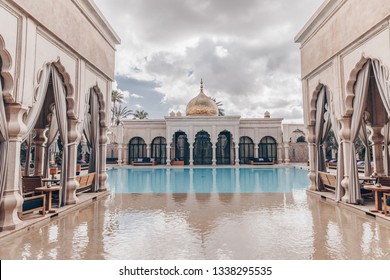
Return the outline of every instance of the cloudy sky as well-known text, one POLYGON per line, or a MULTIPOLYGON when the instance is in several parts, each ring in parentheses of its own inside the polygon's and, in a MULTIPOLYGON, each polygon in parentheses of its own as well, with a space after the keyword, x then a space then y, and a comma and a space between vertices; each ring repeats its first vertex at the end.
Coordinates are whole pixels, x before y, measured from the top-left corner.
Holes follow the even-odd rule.
POLYGON ((302 122, 302 99, 301 94, 299 45, 294 43, 294 37, 321 4, 324 0, 140 0, 94 0, 97 5, 120 37, 122 42, 117 48, 116 61, 116 82, 114 87, 126 94, 125 105, 132 110, 144 110, 149 113, 149 118, 161 118, 168 115, 171 110, 185 112, 186 103, 199 93, 200 79, 204 80, 204 93, 222 102, 226 115, 240 115, 244 117, 263 117, 265 110, 269 111, 272 117, 284 117, 285 123, 302 122))

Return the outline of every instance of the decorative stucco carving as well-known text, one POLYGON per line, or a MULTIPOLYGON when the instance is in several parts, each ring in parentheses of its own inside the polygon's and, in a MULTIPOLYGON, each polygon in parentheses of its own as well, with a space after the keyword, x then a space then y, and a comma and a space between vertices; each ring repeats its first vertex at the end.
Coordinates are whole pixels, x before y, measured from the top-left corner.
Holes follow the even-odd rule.
POLYGON ((61 76, 66 90, 67 112, 68 119, 78 120, 78 117, 75 111, 75 107, 76 101, 75 99, 74 88, 72 84, 70 75, 62 64, 59 57, 56 57, 58 58, 54 61, 49 62, 45 63, 43 67, 37 72, 37 83, 34 89, 34 95, 33 106, 36 101, 39 87, 41 86, 42 74, 45 65, 53 64, 56 68, 61 76))
POLYGON ((358 77, 360 71, 367 62, 375 60, 379 62, 384 71, 386 80, 388 80, 389 75, 389 71, 388 67, 385 66, 380 59, 368 56, 363 52, 360 59, 352 70, 350 74, 349 79, 346 85, 346 94, 345 101, 346 107, 345 116, 351 116, 353 112, 353 101, 355 96, 354 87, 358 77))
POLYGON ((13 103, 14 101, 14 97, 12 94, 12 92, 14 88, 14 80, 10 72, 9 72, 11 68, 12 63, 12 59, 10 54, 6 49, 4 40, 2 36, 0 34, 0 55, 2 63, 1 74, 3 78, 3 84, 4 82, 2 93, 3 91, 3 97, 6 103, 13 103))
POLYGON ((98 85, 96 84, 93 88, 95 92, 98 96, 99 107, 100 125, 102 128, 106 128, 107 127, 106 120, 106 107, 103 93, 101 91, 98 85))

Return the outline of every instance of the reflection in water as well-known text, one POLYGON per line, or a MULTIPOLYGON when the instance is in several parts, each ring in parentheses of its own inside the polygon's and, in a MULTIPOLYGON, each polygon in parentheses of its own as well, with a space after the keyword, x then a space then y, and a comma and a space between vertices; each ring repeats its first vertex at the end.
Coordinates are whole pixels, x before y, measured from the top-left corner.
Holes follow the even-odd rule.
POLYGON ((169 192, 176 193, 210 193, 214 192, 225 193, 237 192, 246 193, 271 192, 282 192, 291 191, 291 189, 302 189, 308 187, 307 171, 295 168, 190 168, 176 168, 172 169, 160 168, 155 169, 114 169, 109 171, 109 181, 110 191, 114 193, 165 193, 169 192), (117 179, 123 177, 127 179, 117 179), (293 178, 293 181, 288 179, 293 178))
POLYGON ((58 219, 43 227, 0 245, 0 259, 6 259, 300 259, 390 259, 390 229, 368 218, 359 216, 347 210, 307 196, 305 190, 297 190, 292 192, 264 193, 251 193, 171 194, 114 194, 72 214, 58 219))

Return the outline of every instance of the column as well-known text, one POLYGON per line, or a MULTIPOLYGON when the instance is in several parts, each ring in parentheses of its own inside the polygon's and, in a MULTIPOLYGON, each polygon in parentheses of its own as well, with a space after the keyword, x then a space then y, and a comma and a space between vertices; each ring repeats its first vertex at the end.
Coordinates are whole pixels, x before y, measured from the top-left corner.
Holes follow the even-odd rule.
POLYGON ((146 147, 147 157, 149 157, 150 159, 151 155, 151 145, 149 144, 148 143, 146 147))
POLYGON ((121 125, 117 126, 117 144, 118 160, 118 164, 121 165, 122 165, 123 161, 122 160, 123 142, 123 124, 119 124, 121 125))
POLYGON ((373 148, 374 169, 374 174, 378 175, 379 176, 385 176, 384 168, 383 163, 383 143, 384 137, 381 133, 382 127, 372 127, 370 136, 370 140, 373 144, 372 148, 373 148))
POLYGON ((285 158, 284 160, 285 164, 289 164, 290 163, 289 152, 290 143, 288 142, 284 142, 284 150, 285 158))
POLYGON ((308 189, 313 191, 317 190, 315 166, 316 161, 315 160, 315 126, 310 124, 307 128, 308 132, 308 137, 307 137, 309 153, 309 166, 310 170, 308 175, 310 183, 308 184, 310 184, 308 189))
POLYGON ((194 165, 193 154, 193 143, 192 141, 189 145, 190 152, 190 156, 189 165, 192 166, 194 165))
POLYGON ((100 129, 99 146, 99 158, 100 164, 98 165, 99 167, 99 187, 98 191, 103 192, 101 191, 106 191, 107 189, 106 183, 108 176, 106 172, 106 148, 108 139, 107 134, 107 127, 105 126, 101 126, 100 129))
POLYGON ((119 165, 122 165, 122 144, 118 143, 117 146, 118 159, 117 162, 119 165))
POLYGON ((239 160, 240 162, 239 157, 239 146, 238 141, 235 142, 238 144, 235 144, 235 165, 238 166, 240 165, 239 160))
POLYGON ((340 164, 344 164, 344 179, 340 182, 344 192, 345 192, 343 197, 341 197, 341 201, 349 203, 349 174, 351 166, 350 167, 351 160, 351 156, 355 157, 355 155, 351 155, 350 152, 350 145, 352 144, 350 140, 350 132, 351 118, 349 117, 344 117, 340 119, 341 127, 341 129, 339 133, 340 134, 341 142, 343 146, 343 153, 344 159, 343 163, 338 162, 338 166, 340 164))
POLYGON ((43 174, 44 167, 45 161, 44 163, 45 158, 44 157, 46 144, 48 139, 47 138, 45 134, 46 134, 47 129, 38 128, 40 129, 35 129, 36 133, 36 135, 34 139, 35 147, 34 168, 34 175, 37 176, 42 176, 43 174))
POLYGON ((283 162, 282 151, 283 145, 282 143, 278 143, 277 146, 278 159, 277 159, 279 164, 283 162))
POLYGON ((77 120, 70 119, 72 120, 68 120, 68 148, 67 177, 67 184, 63 187, 62 191, 65 192, 65 198, 64 205, 76 204, 79 200, 76 195, 76 190, 79 185, 78 181, 76 179, 77 173, 76 175, 77 159, 77 152, 78 144, 81 139, 81 135, 78 126, 82 124, 77 120))
POLYGON ((254 158, 259 158, 259 145, 255 143, 254 146, 254 158))
POLYGON ((212 143, 212 166, 216 166, 216 161, 217 163, 216 156, 216 149, 217 145, 216 143, 212 143))
POLYGON ((26 134, 27 129, 23 121, 23 115, 28 109, 22 105, 13 103, 15 104, 7 104, 5 107, 8 124, 9 143, 8 146, 8 166, 6 174, 7 178, 2 200, 0 206, 0 231, 13 230, 18 228, 21 222, 17 214, 23 202, 23 198, 20 194, 19 186, 20 174, 20 153, 22 138, 22 136, 26 134))
POLYGON ((171 166, 171 144, 173 143, 167 143, 166 148, 166 158, 167 156, 166 162, 166 166, 171 166))
POLYGON ((128 149, 129 149, 127 144, 126 144, 124 145, 123 146, 123 152, 124 156, 123 157, 123 162, 124 164, 128 164, 128 149))

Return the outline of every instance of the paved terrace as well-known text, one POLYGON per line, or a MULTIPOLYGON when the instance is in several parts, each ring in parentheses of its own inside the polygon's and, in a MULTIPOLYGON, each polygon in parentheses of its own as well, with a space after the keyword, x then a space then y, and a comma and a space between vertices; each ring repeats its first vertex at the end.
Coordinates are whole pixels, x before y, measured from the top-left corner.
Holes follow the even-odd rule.
MULTIPOLYGON (((103 192, 91 193, 83 193, 78 196, 79 200, 78 204, 64 206, 60 208, 53 208, 57 211, 54 213, 48 213, 43 217, 22 221, 22 222, 17 229, 10 231, 0 232, 0 242, 6 241, 11 238, 27 233, 31 230, 42 226, 54 220, 62 217, 87 206, 102 198, 106 197, 110 194, 108 190, 103 192)), ((355 205, 342 202, 336 203, 335 200, 335 194, 331 192, 323 192, 307 190, 307 195, 309 195, 325 202, 341 208, 347 211, 352 211, 359 215, 368 217, 375 220, 380 223, 390 226, 390 216, 385 216, 384 214, 372 212, 369 210, 375 208, 375 202, 373 198, 367 199, 364 200, 364 205, 355 205)), ((124 167, 135 168, 130 166, 108 165, 108 169, 115 167, 124 167)), ((307 166, 303 164, 294 164, 294 166, 307 169, 307 166)), ((262 168, 264 167, 245 166, 241 167, 256 168, 262 168)), ((155 167, 141 167, 144 168, 157 168, 155 167)), ((182 167, 170 167, 173 168, 184 168, 182 167)), ((158 166, 159 169, 164 167, 158 166)), ((277 167, 281 165, 273 165, 277 167)))

